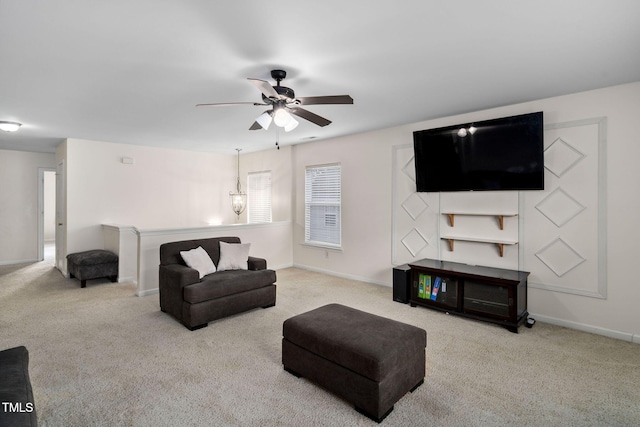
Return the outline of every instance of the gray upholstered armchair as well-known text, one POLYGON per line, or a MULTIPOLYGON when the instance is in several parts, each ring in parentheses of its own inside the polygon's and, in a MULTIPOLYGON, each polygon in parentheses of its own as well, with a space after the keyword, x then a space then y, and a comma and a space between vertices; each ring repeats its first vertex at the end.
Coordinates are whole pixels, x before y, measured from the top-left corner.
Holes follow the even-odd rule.
POLYGON ((245 311, 260 307, 265 308, 274 306, 276 301, 276 272, 268 269, 265 259, 248 256, 228 264, 229 258, 225 256, 225 251, 243 249, 239 237, 221 237, 166 243, 160 246, 159 285, 161 310, 170 314, 191 330, 207 326, 208 322, 245 311), (215 272, 211 273, 209 267, 202 269, 196 262, 195 268, 189 267, 185 259, 187 251, 194 251, 201 247, 213 263, 215 272))

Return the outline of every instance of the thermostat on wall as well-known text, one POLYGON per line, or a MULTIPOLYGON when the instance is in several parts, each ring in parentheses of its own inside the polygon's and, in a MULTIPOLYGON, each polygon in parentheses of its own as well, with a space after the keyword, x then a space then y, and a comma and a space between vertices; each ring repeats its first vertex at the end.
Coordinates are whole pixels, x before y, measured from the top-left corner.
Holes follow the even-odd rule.
POLYGON ((134 159, 129 157, 122 157, 122 163, 125 164, 134 164, 134 159))

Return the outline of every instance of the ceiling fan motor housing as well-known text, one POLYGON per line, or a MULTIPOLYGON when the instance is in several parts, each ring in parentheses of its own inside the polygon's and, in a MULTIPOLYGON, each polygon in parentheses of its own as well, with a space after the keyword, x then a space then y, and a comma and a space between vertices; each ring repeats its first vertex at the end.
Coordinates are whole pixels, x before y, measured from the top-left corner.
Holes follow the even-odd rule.
MULTIPOLYGON (((287 102, 292 102, 295 98, 295 92, 290 88, 282 86, 273 86, 274 90, 282 97, 284 98, 288 98, 287 102)), ((262 94, 262 99, 267 103, 273 103, 274 100, 262 94)))
POLYGON ((282 70, 272 70, 271 73, 271 77, 278 82, 279 85, 280 81, 285 79, 286 77, 286 71, 282 70))

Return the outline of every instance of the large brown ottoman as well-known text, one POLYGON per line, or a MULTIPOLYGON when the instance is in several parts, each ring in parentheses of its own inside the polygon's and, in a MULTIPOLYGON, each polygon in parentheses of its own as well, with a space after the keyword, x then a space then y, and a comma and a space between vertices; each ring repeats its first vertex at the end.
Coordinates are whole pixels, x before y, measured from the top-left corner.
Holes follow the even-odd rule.
POLYGON ((425 370, 426 330, 338 304, 330 304, 285 320, 283 324, 282 358, 284 369, 295 375, 304 377, 331 391, 354 404, 356 410, 378 422, 382 421, 393 409, 394 404, 409 391, 413 391, 424 382, 425 370))

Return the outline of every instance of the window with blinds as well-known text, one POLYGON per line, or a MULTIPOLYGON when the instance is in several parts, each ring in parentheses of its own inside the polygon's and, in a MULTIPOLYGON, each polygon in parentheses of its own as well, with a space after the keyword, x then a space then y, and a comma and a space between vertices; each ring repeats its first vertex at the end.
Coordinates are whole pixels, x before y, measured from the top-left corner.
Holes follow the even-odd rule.
POLYGON ((305 243, 314 245, 341 247, 341 165, 327 165, 322 166, 307 167, 305 174, 305 243))
POLYGON ((272 221, 271 198, 271 171, 266 172, 250 173, 247 179, 247 219, 248 223, 263 223, 272 221))

